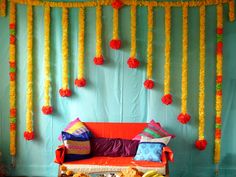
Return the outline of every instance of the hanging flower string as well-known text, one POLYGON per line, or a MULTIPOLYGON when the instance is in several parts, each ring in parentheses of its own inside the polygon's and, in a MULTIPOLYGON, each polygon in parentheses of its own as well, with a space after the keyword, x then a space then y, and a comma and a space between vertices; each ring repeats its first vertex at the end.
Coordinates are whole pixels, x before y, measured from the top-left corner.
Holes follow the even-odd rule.
POLYGON ((70 89, 69 90, 68 71, 68 66, 69 68, 68 59, 69 59, 68 56, 68 9, 66 8, 62 8, 62 87, 59 92, 62 97, 70 97, 72 93, 70 89))
POLYGON ((180 123, 185 124, 190 121, 191 117, 190 116, 187 112, 187 97, 188 91, 187 93, 188 85, 188 8, 187 6, 183 6, 183 32, 182 37, 183 35, 182 48, 183 53, 182 64, 182 86, 181 91, 182 89, 181 106, 181 112, 178 116, 178 119, 180 123))
POLYGON ((26 109, 27 107, 26 114, 26 130, 24 133, 24 138, 27 140, 32 140, 34 139, 33 122, 33 60, 32 56, 33 50, 32 51, 33 45, 33 34, 32 30, 33 26, 33 11, 32 6, 27 6, 27 48, 27 88, 26 109))
POLYGON ((104 58, 102 54, 102 8, 99 4, 96 8, 96 56, 94 58, 94 64, 97 65, 103 65, 104 63, 104 58))
POLYGON ((44 39, 44 75, 45 79, 44 84, 44 105, 42 108, 42 112, 46 115, 52 114, 53 110, 53 108, 50 103, 50 89, 51 85, 50 80, 50 7, 46 6, 45 5, 44 16, 44 28, 45 32, 43 33, 45 34, 44 39))
POLYGON ((223 6, 221 5, 217 5, 217 41, 216 60, 216 106, 215 129, 215 148, 214 161, 215 163, 219 163, 220 159, 221 139, 221 128, 222 122, 221 124, 222 106, 222 85, 223 75, 222 71, 223 61, 223 6))
POLYGON ((113 37, 111 41, 110 42, 110 47, 115 50, 116 50, 120 49, 121 45, 121 40, 119 38, 119 31, 118 33, 119 25, 119 10, 123 5, 123 3, 119 0, 114 0, 112 4, 113 10, 113 37))
POLYGON ((195 143, 196 148, 199 150, 205 150, 206 146, 207 146, 207 142, 204 137, 205 119, 205 6, 201 6, 200 9, 200 62, 199 81, 199 135, 198 139, 195 143))
POLYGON ((131 7, 131 24, 130 28, 131 34, 131 46, 130 57, 127 62, 129 68, 138 68, 140 64, 139 60, 136 57, 136 7, 137 6, 133 5, 131 7))
POLYGON ((85 10, 84 8, 80 8, 79 13, 79 40, 78 38, 79 47, 78 66, 78 76, 76 80, 75 81, 75 85, 79 87, 85 87, 86 85, 86 79, 84 77, 84 36, 85 20, 85 10))
POLYGON ((0 16, 6 16, 6 0, 0 0, 0 16))
POLYGON ((167 105, 172 104, 172 95, 170 93, 170 58, 171 42, 171 38, 170 40, 171 34, 171 7, 165 7, 165 59, 164 72, 165 70, 164 77, 164 96, 162 98, 162 103, 167 105))
POLYGON ((10 70, 9 74, 10 82, 9 94, 10 108, 10 154, 11 156, 15 156, 16 154, 16 44, 15 46, 16 24, 15 22, 16 18, 16 8, 15 3, 10 2, 10 22, 9 26, 10 34, 10 40, 9 59, 9 64, 10 70))
POLYGON ((147 79, 144 83, 145 88, 148 89, 152 89, 154 86, 154 81, 152 79, 152 58, 153 60, 152 55, 153 49, 152 45, 153 41, 153 10, 152 6, 148 6, 148 30, 147 43, 148 41, 147 46, 147 79))
POLYGON ((230 0, 229 3, 229 19, 232 23, 235 19, 235 1, 234 0, 230 0))

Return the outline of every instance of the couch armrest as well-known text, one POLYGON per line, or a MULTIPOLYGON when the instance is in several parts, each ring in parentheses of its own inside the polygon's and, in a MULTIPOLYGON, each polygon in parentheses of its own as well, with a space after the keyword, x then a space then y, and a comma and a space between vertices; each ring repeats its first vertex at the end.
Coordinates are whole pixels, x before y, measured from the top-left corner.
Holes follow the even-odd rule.
POLYGON ((165 146, 167 147, 163 147, 162 156, 162 162, 163 164, 167 164, 168 162, 169 161, 174 162, 174 156, 173 151, 169 148, 171 147, 165 146))

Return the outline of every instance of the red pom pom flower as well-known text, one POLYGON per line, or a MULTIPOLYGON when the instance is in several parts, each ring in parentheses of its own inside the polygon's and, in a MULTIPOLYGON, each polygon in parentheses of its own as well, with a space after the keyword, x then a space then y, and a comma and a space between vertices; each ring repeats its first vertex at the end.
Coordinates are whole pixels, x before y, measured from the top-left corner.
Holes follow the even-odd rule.
POLYGON ((195 146, 198 150, 202 151, 206 149, 207 145, 207 141, 204 139, 202 140, 198 140, 195 142, 195 146))
POLYGON ((154 81, 153 81, 149 79, 147 79, 144 83, 144 87, 147 89, 152 89, 154 86, 154 81))
POLYGON ((73 94, 72 93, 70 89, 64 89, 62 87, 59 91, 60 95, 63 97, 69 97, 73 94))
POLYGON ((189 114, 185 113, 186 114, 182 113, 178 115, 178 121, 183 124, 185 124, 189 122, 191 118, 191 116, 189 114))
POLYGON ((26 131, 25 130, 24 135, 25 140, 29 141, 34 139, 35 135, 34 137, 34 132, 30 132, 26 131))
POLYGON ((167 94, 163 96, 162 99, 162 103, 166 105, 172 104, 172 95, 171 94, 167 94))
POLYGON ((49 115, 53 113, 53 107, 51 106, 44 106, 42 107, 42 111, 45 115, 49 115))
POLYGON ((110 42, 110 47, 115 50, 116 50, 120 49, 121 45, 121 40, 117 39, 112 39, 110 42))
POLYGON ((129 58, 127 62, 127 63, 130 69, 131 68, 138 68, 140 64, 139 60, 138 60, 135 58, 129 58))
POLYGON ((122 7, 123 6, 123 2, 119 0, 114 0, 112 3, 112 7, 116 9, 118 9, 122 7))
POLYGON ((79 78, 81 79, 76 79, 75 82, 74 82, 77 87, 85 87, 87 83, 85 78, 79 78))
POLYGON ((104 60, 103 56, 99 56, 101 57, 94 57, 94 64, 97 65, 103 65, 104 64, 104 60))

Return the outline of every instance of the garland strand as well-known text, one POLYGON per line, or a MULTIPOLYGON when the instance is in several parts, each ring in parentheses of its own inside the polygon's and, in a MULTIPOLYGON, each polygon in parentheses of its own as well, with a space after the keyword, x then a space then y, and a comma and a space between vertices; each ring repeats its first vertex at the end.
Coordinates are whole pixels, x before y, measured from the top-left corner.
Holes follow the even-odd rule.
POLYGON ((129 68, 138 68, 140 64, 139 60, 136 57, 136 6, 131 6, 131 23, 130 27, 131 35, 131 42, 130 57, 127 62, 129 68))
POLYGON ((232 23, 235 19, 235 1, 234 0, 230 0, 229 3, 229 19, 232 23))
POLYGON ((171 7, 166 7, 165 10, 165 61, 164 72, 165 70, 164 77, 164 96, 162 98, 162 103, 167 105, 172 104, 172 95, 170 93, 170 60, 171 42, 171 38, 170 40, 171 34, 171 7))
POLYGON ((79 36, 78 40, 79 46, 78 66, 79 70, 78 71, 78 76, 76 80, 75 81, 75 85, 79 87, 85 87, 86 85, 86 79, 84 77, 84 42, 85 26, 85 10, 84 8, 80 8, 79 13, 79 36))
POLYGON ((6 0, 0 0, 0 16, 6 16, 6 0))
POLYGON ((33 122, 33 60, 32 56, 33 50, 32 52, 33 44, 33 10, 32 6, 28 6, 27 9, 27 35, 28 33, 27 42, 27 47, 28 51, 27 56, 27 97, 26 99, 27 103, 26 108, 27 106, 26 115, 26 130, 24 133, 24 138, 27 140, 32 140, 34 139, 33 122))
POLYGON ((153 59, 152 57, 153 49, 152 45, 153 41, 153 10, 152 6, 148 6, 148 26, 147 43, 148 41, 147 46, 147 79, 144 83, 145 88, 148 89, 152 89, 154 86, 154 81, 152 79, 152 59, 153 59))
POLYGON ((102 54, 102 8, 99 4, 96 8, 96 56, 94 58, 94 64, 97 65, 103 65, 104 63, 104 58, 102 54))
POLYGON ((10 2, 10 22, 9 26, 10 34, 10 39, 9 60, 9 64, 10 70, 9 74, 10 84, 9 93, 10 109, 10 154, 11 156, 15 156, 16 154, 16 47, 15 43, 16 27, 15 21, 16 19, 16 8, 15 3, 10 2))
POLYGON ((183 34, 182 48, 183 52, 182 67, 182 86, 181 90, 182 90, 181 104, 182 104, 181 108, 181 112, 178 116, 178 119, 180 123, 185 124, 191 119, 190 115, 187 112, 187 97, 188 91, 187 93, 188 85, 188 8, 189 7, 185 6, 183 8, 183 34))
POLYGON ((217 8, 217 42, 216 61, 216 107, 215 128, 215 148, 214 161, 215 163, 219 163, 220 159, 221 138, 221 124, 222 104, 222 80, 223 76, 222 72, 223 60, 223 7, 222 5, 218 5, 217 8))
POLYGON ((198 139, 195 143, 196 148, 200 150, 204 150, 205 149, 207 145, 207 141, 204 138, 205 119, 205 6, 201 6, 200 9, 200 62, 199 81, 199 135, 198 139))
POLYGON ((44 75, 45 79, 44 84, 44 105, 42 108, 42 112, 46 115, 52 114, 53 110, 53 108, 50 103, 50 89, 51 85, 50 78, 50 7, 46 6, 44 12, 44 31, 45 29, 44 35, 45 33, 44 40, 44 75))
POLYGON ((113 37, 111 41, 110 42, 110 47, 115 50, 116 50, 120 49, 121 45, 121 40, 119 38, 119 31, 118 33, 119 25, 119 10, 123 5, 123 3, 119 0, 114 0, 112 4, 113 10, 113 37))
POLYGON ((68 59, 69 59, 68 56, 68 9, 66 8, 62 8, 62 87, 59 92, 62 97, 70 97, 71 95, 72 94, 70 89, 69 89, 68 72, 68 66, 69 68, 68 59))

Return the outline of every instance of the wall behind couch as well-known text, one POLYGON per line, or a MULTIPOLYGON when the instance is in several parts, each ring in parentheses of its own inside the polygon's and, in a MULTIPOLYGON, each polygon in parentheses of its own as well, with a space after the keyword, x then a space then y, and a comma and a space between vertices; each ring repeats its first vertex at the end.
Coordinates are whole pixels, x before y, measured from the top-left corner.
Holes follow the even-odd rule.
MULTIPOLYGON (((74 86, 73 82, 77 75, 77 65, 78 47, 77 42, 78 20, 78 9, 71 9, 69 14, 70 18, 69 32, 70 74, 70 85, 74 95, 70 98, 60 98, 58 91, 61 86, 61 8, 53 8, 51 15, 51 40, 52 84, 52 103, 56 112, 50 116, 45 116, 40 112, 43 104, 43 48, 44 27, 43 8, 39 7, 34 8, 34 126, 36 134, 36 140, 29 142, 24 140, 23 135, 25 128, 26 101, 26 57, 27 53, 26 44, 27 35, 26 30, 26 5, 17 5, 17 92, 18 96, 17 103, 18 112, 17 127, 17 148, 16 169, 10 168, 11 159, 9 153, 9 83, 8 72, 9 44, 8 40, 9 34, 8 28, 9 16, 0 19, 0 39, 1 43, 0 54, 0 149, 3 153, 3 159, 11 175, 46 176, 56 176, 57 170, 57 165, 53 163, 54 151, 60 142, 56 139, 67 123, 77 117, 84 121, 148 122, 152 119, 158 121, 170 132, 176 134, 176 138, 171 141, 170 145, 175 155, 175 162, 170 165, 171 177, 205 177, 214 176, 215 166, 213 162, 214 134, 215 57, 216 25, 216 10, 214 6, 207 8, 206 27, 206 114, 206 138, 209 144, 205 152, 199 152, 194 148, 193 143, 197 139, 198 127, 198 86, 199 52, 199 8, 190 8, 189 13, 189 35, 190 39, 189 50, 189 87, 188 108, 192 118, 189 124, 182 126, 175 117, 180 113, 181 83, 181 59, 182 49, 181 45, 182 33, 182 13, 181 8, 173 8, 171 66, 171 88, 174 99, 174 104, 170 106, 165 106, 160 102, 163 92, 164 42, 164 8, 154 8, 154 32, 153 75, 156 85, 152 91, 144 90, 143 83, 145 78, 147 19, 147 9, 143 7, 138 7, 137 16, 137 58, 141 60, 141 68, 134 70, 128 69, 126 62, 129 57, 130 43, 130 7, 123 7, 120 12, 120 36, 122 40, 122 50, 114 51, 109 48, 109 41, 112 37, 112 7, 103 7, 103 46, 104 56, 106 60, 104 66, 95 66, 92 61, 95 54, 95 8, 87 8, 86 13, 85 71, 88 82, 88 87, 79 89, 74 86)), ((235 44, 236 38, 236 22, 232 23, 228 22, 227 11, 228 7, 225 6, 224 64, 223 105, 223 118, 222 157, 219 176, 236 176, 236 142, 234 138, 236 134, 234 126, 236 122, 236 97, 235 93, 236 85, 236 48, 235 44)))

